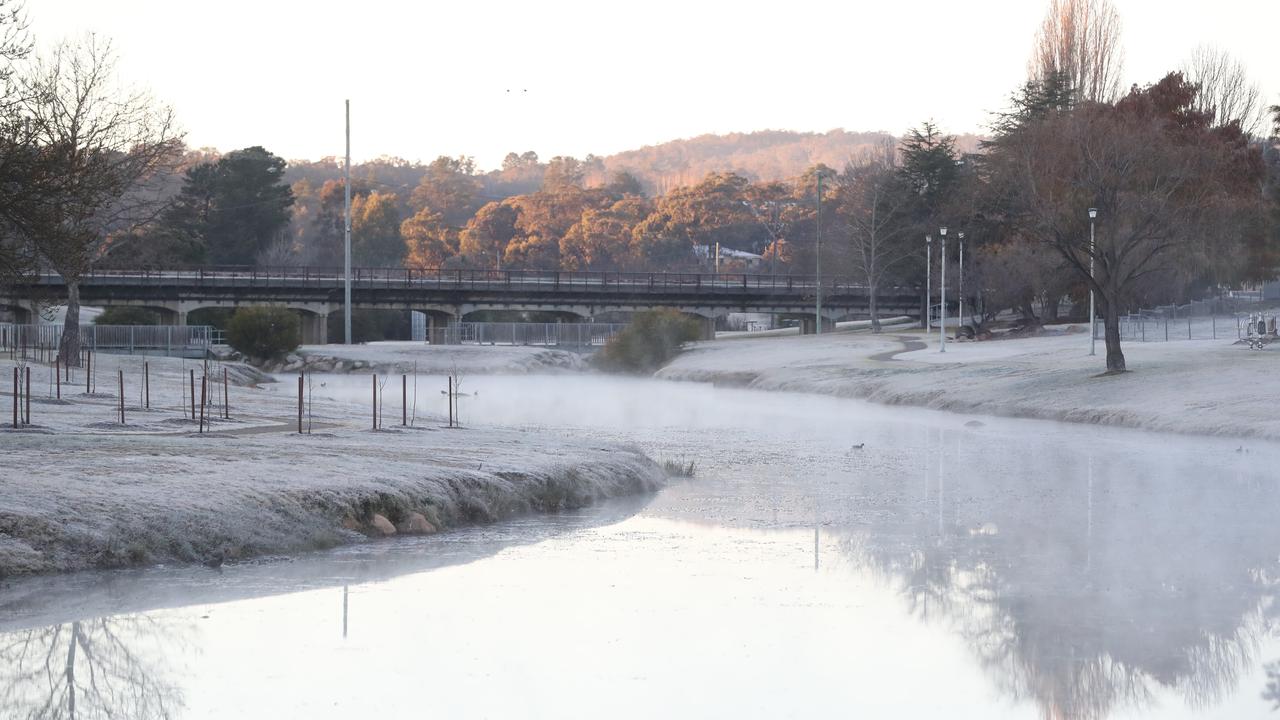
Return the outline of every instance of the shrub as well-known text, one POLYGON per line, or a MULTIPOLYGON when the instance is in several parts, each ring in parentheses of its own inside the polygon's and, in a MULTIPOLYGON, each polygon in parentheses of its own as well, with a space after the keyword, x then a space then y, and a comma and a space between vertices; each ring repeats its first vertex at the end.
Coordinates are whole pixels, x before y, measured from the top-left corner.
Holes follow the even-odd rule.
POLYGON ((651 373, 664 365, 679 353, 684 343, 696 340, 700 337, 700 325, 698 320, 670 308, 636 313, 628 327, 611 338, 605 346, 593 359, 593 363, 604 370, 639 373, 651 373))
POLYGON ((236 350, 252 358, 263 360, 279 357, 297 348, 300 344, 300 319, 297 314, 285 307, 258 307, 238 308, 227 325, 226 332, 227 342, 236 350))
POLYGON ((139 307, 121 306, 112 306, 104 309, 92 322, 96 325, 109 326, 132 325, 159 325, 159 315, 154 311, 139 307))

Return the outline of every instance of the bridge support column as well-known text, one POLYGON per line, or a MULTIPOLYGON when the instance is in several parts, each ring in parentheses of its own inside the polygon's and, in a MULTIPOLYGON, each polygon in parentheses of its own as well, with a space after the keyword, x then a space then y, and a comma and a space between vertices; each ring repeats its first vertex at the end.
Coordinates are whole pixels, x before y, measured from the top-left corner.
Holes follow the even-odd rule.
POLYGON ((178 311, 174 314, 176 315, 176 320, 175 324, 178 326, 186 326, 188 323, 188 313, 185 311, 178 311))
POLYGON ((458 341, 456 337, 451 337, 450 328, 456 321, 454 316, 443 312, 427 311, 426 316, 427 325, 426 330, 427 343, 434 345, 440 345, 458 341))
MULTIPOLYGON (((813 316, 809 316, 801 319, 801 334, 805 335, 816 334, 817 323, 813 316)), ((835 323, 824 317, 822 320, 822 332, 828 332, 835 329, 835 323)))
POLYGON ((315 313, 300 313, 302 343, 308 345, 320 345, 327 344, 327 314, 315 313))
POLYGON ((716 335, 716 318, 699 317, 700 329, 700 335, 699 340, 705 341, 714 340, 716 335))

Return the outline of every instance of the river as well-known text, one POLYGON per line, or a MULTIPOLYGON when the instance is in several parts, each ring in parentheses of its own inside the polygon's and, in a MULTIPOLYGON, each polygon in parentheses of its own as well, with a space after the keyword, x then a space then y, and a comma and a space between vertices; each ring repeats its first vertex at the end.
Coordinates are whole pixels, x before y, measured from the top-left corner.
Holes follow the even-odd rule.
MULTIPOLYGON (((655 458, 696 463, 694 478, 677 478, 655 496, 610 502, 587 510, 233 565, 93 573, 11 582, 0 599, 0 718, 62 718, 73 696, 81 717, 173 718, 409 716, 579 718, 610 717, 1247 718, 1271 715, 1270 668, 1280 672, 1280 641, 1273 631, 1280 564, 1280 446, 1268 443, 1174 436, 1049 422, 971 417, 821 397, 569 374, 549 377, 463 377, 459 406, 465 433, 497 425, 635 444, 655 458)), ((331 376, 319 392, 367 403, 368 377, 331 376)), ((443 378, 421 378, 417 389, 421 413, 444 411, 443 378)), ((398 419, 398 394, 387 406, 398 419)))

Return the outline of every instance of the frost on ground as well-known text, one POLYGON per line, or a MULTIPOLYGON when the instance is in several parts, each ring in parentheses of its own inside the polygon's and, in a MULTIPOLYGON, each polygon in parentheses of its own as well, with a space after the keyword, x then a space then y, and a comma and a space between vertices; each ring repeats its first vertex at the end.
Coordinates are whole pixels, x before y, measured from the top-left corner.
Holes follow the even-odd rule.
MULTIPOLYGON (((378 533, 379 515, 400 532, 424 532, 505 518, 520 513, 578 508, 606 498, 655 490, 663 481, 663 472, 639 451, 549 434, 483 428, 447 429, 435 408, 420 408, 414 427, 399 427, 400 409, 384 408, 385 429, 371 430, 371 408, 318 399, 305 418, 313 433, 296 434, 296 392, 280 383, 268 388, 230 384, 231 420, 217 419, 203 435, 189 416, 191 370, 199 381, 205 365, 173 359, 150 358, 151 410, 144 410, 142 358, 95 356, 97 381, 92 393, 85 393, 83 371, 75 370, 79 383, 63 386, 63 403, 55 400, 48 367, 33 365, 31 426, 16 431, 0 425, 0 576, 163 562, 204 562, 327 547, 378 533), (119 370, 125 371, 126 424, 117 422, 119 370)), ((251 374, 227 364, 227 377, 253 378, 251 374)), ((209 377, 222 378, 222 364, 210 364, 209 377)), ((208 392, 221 403, 221 384, 208 392)), ((205 416, 219 415, 221 408, 209 406, 205 416)))
POLYGON ((271 371, 294 372, 301 369, 311 372, 405 373, 415 371, 424 374, 448 374, 456 371, 465 374, 525 374, 584 369, 585 365, 581 355, 574 352, 544 347, 524 346, 434 345, 419 342, 376 342, 363 345, 308 345, 267 368, 271 371))
POLYGON ((1105 377, 1104 346, 1098 342, 1098 356, 1088 356, 1089 336, 1072 328, 1035 337, 977 342, 948 342, 945 354, 940 353, 936 333, 892 330, 880 335, 841 333, 789 338, 748 339, 699 344, 656 374, 659 378, 729 384, 760 389, 818 393, 960 412, 1102 424, 1185 433, 1280 439, 1280 384, 1274 381, 1280 368, 1280 346, 1259 352, 1234 344, 1236 339, 1124 344, 1130 373, 1105 377))

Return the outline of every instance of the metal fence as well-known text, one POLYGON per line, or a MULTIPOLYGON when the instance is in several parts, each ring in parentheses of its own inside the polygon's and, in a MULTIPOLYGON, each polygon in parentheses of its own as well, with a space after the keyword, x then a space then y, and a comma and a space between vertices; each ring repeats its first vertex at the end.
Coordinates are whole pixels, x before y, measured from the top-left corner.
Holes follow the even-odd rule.
MULTIPOLYGON (((219 340, 217 331, 209 326, 100 326, 87 324, 80 327, 82 347, 95 352, 179 356, 184 357, 205 357, 213 345, 219 340)), ((61 324, 24 325, 0 323, 0 354, 7 353, 12 357, 35 358, 50 358, 56 353, 63 329, 61 324)))
MULTIPOLYGON (((1128 342, 1158 342, 1184 340, 1243 339, 1248 338, 1250 317, 1262 311, 1260 298, 1248 296, 1228 296, 1220 298, 1193 302, 1182 305, 1171 305, 1142 310, 1120 316, 1120 340, 1128 342)), ((1095 327, 1095 335, 1100 340, 1105 338, 1105 327, 1100 318, 1095 327)))
POLYGON ((435 344, 511 345, 588 347, 604 345, 611 337, 626 327, 626 324, 601 323, 527 323, 505 322, 462 322, 435 329, 430 334, 429 341, 435 344))

